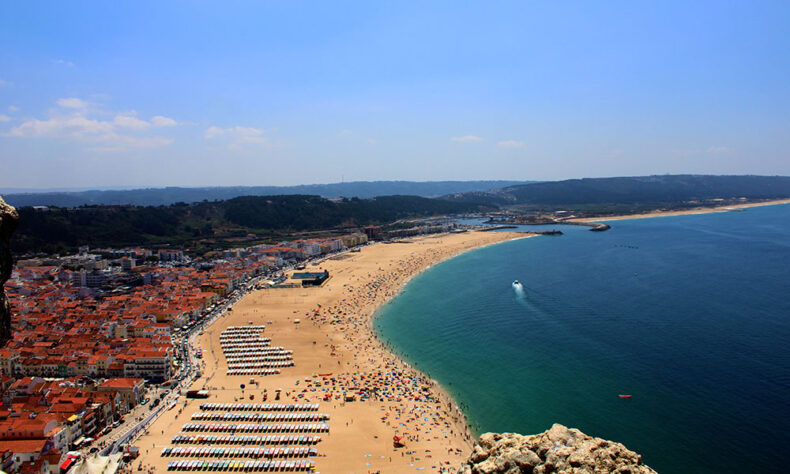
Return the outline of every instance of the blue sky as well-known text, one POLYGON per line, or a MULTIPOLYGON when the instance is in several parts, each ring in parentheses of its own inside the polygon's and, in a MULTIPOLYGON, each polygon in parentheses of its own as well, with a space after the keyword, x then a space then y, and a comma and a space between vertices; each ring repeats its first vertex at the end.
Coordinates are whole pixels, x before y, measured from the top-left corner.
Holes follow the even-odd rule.
POLYGON ((790 174, 790 2, 525 2, 24 2, 0 3, 0 188, 196 185, 281 185, 358 180, 541 179, 674 173, 790 174))

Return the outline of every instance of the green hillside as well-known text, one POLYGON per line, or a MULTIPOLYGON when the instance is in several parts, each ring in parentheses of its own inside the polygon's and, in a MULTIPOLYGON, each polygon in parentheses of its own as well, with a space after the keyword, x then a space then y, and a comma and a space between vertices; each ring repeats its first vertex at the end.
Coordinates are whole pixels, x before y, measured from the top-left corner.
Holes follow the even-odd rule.
POLYGON ((193 204, 177 203, 169 206, 147 207, 123 206, 89 206, 72 209, 59 208, 39 209, 28 207, 20 207, 20 225, 12 242, 15 253, 42 252, 49 253, 71 251, 82 244, 94 247, 138 245, 198 245, 202 242, 245 237, 250 233, 265 237, 281 237, 296 232, 331 230, 337 228, 389 223, 399 219, 475 211, 481 208, 474 204, 458 203, 412 196, 386 196, 369 199, 356 199, 328 200, 317 196, 299 195, 281 196, 246 196, 218 202, 202 202, 193 204))

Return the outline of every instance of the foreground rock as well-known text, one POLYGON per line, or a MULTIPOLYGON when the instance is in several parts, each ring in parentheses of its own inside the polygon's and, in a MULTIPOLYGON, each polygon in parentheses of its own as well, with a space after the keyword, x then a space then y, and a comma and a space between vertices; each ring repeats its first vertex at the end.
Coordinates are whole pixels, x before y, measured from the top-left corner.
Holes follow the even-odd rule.
POLYGON ((622 444, 588 436, 576 429, 570 429, 562 425, 556 424, 546 432, 530 436, 508 433, 503 434, 489 433, 482 435, 472 454, 459 471, 463 474, 480 474, 503 473, 509 474, 526 473, 542 474, 547 473, 596 473, 629 473, 636 474, 656 472, 644 465, 640 455, 628 449, 622 444))
POLYGON ((11 235, 16 228, 18 224, 19 217, 17 212, 12 206, 8 205, 0 197, 0 347, 4 346, 7 341, 11 339, 11 317, 9 304, 5 294, 3 285, 9 279, 11 274, 13 261, 10 246, 10 239, 11 235))

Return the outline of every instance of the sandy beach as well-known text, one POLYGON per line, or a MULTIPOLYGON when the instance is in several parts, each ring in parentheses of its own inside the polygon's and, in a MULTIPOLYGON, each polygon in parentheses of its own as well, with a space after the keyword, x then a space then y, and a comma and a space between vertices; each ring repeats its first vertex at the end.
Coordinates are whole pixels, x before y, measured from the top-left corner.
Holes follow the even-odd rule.
POLYGON ((211 392, 208 400, 187 400, 182 396, 177 407, 164 413, 136 443, 142 455, 134 462, 133 472, 140 467, 151 472, 166 472, 168 461, 179 460, 160 456, 163 447, 172 446, 171 441, 204 402, 262 402, 265 395, 267 402, 320 403, 319 413, 329 414, 330 433, 320 433, 321 441, 313 446, 319 451, 315 458, 316 470, 323 473, 407 472, 412 471, 453 472, 470 452, 472 440, 464 418, 451 399, 434 381, 405 364, 380 344, 372 329, 372 316, 379 307, 395 296, 409 279, 434 264, 468 250, 507 240, 526 237, 523 233, 499 232, 469 232, 420 237, 397 243, 380 243, 363 248, 359 253, 348 252, 308 267, 307 271, 328 270, 331 277, 320 287, 257 290, 248 295, 198 337, 197 344, 203 351, 203 376, 192 385, 192 389, 205 388, 211 392), (226 360, 219 345, 219 335, 228 326, 245 326, 251 323, 266 325, 264 336, 271 338, 271 345, 293 351, 294 367, 283 368, 281 374, 265 376, 228 376, 226 360), (393 448, 394 435, 402 436, 405 447, 393 448), (355 401, 345 401, 345 395, 354 395, 355 401), (279 400, 275 400, 277 389, 281 389, 279 400))
POLYGON ((734 204, 718 206, 707 206, 684 210, 672 211, 657 211, 640 214, 609 216, 594 218, 580 218, 570 219, 570 221, 579 222, 595 222, 619 220, 671 216, 688 215, 721 212, 729 212, 735 209, 743 209, 747 208, 773 205, 786 204, 790 203, 790 199, 782 199, 768 201, 747 203, 743 204, 734 204))

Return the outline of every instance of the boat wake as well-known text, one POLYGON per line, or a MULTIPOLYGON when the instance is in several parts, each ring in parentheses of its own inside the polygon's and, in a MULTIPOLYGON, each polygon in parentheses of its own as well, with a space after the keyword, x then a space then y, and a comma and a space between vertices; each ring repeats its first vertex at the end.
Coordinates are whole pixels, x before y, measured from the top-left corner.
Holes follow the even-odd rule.
POLYGON ((517 280, 515 280, 512 284, 512 286, 517 297, 521 299, 525 298, 526 296, 525 290, 523 284, 522 284, 517 280))

